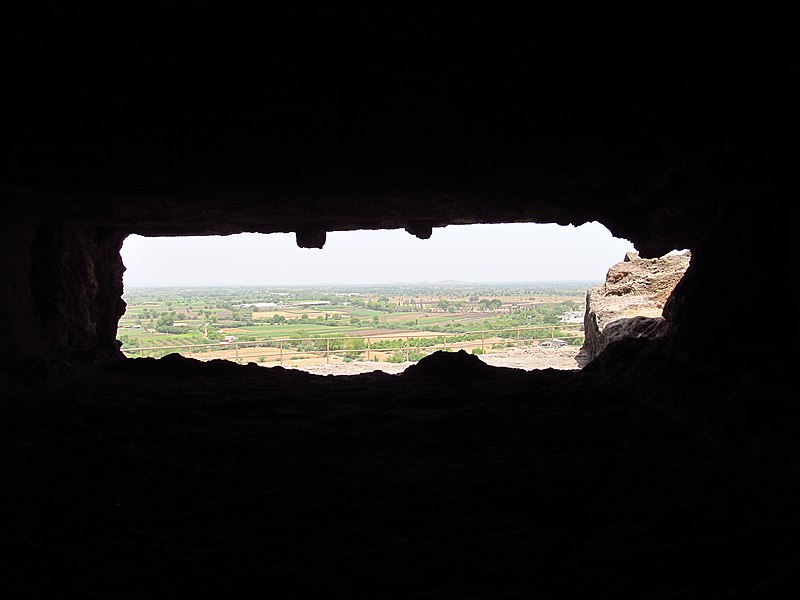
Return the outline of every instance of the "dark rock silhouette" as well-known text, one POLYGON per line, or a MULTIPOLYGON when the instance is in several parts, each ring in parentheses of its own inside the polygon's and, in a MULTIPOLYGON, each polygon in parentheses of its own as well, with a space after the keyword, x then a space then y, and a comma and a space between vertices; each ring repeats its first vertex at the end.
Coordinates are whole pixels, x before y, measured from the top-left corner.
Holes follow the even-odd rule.
POLYGON ((467 381, 494 376, 500 369, 491 367, 476 356, 468 353, 463 349, 456 352, 437 351, 425 357, 415 364, 408 367, 404 373, 404 377, 444 379, 448 380, 467 381))
MULTIPOLYGON (((773 11, 697 6, 691 13, 644 4, 624 12, 604 5, 578 12, 553 3, 529 15, 490 6, 355 9, 331 5, 318 10, 289 4, 245 10, 224 2, 102 8, 17 4, 7 11, 3 171, 0 210, 0 372, 4 550, 0 584, 4 597, 170 598, 192 592, 229 597, 474 598, 777 598, 797 595, 800 461, 797 319, 782 316, 794 272, 798 184, 791 152, 797 140, 796 18, 773 11), (223 235, 241 232, 295 232, 300 246, 323 246, 328 231, 397 228, 424 239, 447 224, 526 222, 579 224, 597 220, 634 245, 644 260, 687 247, 692 263, 664 306, 661 337, 616 340, 579 372, 500 370, 459 354, 437 354, 400 376, 377 373, 337 378, 180 358, 124 360, 114 336, 123 309, 121 245, 126 235, 223 235)), ((509 261, 549 260, 520 254, 509 261)))

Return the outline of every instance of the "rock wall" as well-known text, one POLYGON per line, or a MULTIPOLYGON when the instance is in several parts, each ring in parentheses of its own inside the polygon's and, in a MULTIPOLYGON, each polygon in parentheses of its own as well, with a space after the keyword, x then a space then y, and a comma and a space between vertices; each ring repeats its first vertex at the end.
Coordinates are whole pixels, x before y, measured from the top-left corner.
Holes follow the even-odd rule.
POLYGON ((6 342, 0 345, 0 366, 9 365, 14 357, 27 357, 37 353, 45 334, 44 327, 34 300, 31 282, 33 263, 31 249, 36 238, 41 219, 40 211, 34 200, 27 194, 19 194, 12 197, 8 197, 0 205, 0 222, 2 229, 0 236, 0 261, 2 277, 0 281, 0 327, 6 342))
MULTIPOLYGON (((536 17, 476 6, 448 10, 395 8, 369 11, 329 6, 322 10, 290 6, 239 12, 222 3, 205 3, 190 10, 170 1, 157 7, 27 9, 21 3, 7 20, 4 43, 9 52, 4 136, 7 141, 0 181, 0 378, 4 390, 62 378, 119 357, 113 331, 122 309, 122 266, 118 251, 125 235, 225 235, 240 232, 297 232, 299 246, 322 246, 327 230, 401 228, 424 239, 449 224, 523 222, 573 224, 598 221, 634 244, 643 260, 656 258, 675 248, 691 248, 692 263, 668 300, 663 287, 649 300, 655 316, 663 304, 663 321, 627 315, 619 322, 596 311, 586 329, 595 359, 589 366, 661 406, 672 406, 699 430, 709 431, 747 453, 760 444, 794 465, 752 417, 760 412, 778 423, 795 408, 769 390, 796 390, 790 368, 798 360, 796 324, 789 318, 770 339, 769 353, 742 334, 741 322, 764 315, 751 308, 784 306, 795 272, 798 182, 792 154, 797 140, 796 24, 761 11, 700 7, 690 15, 645 5, 621 15, 604 6, 582 12, 552 6, 536 17), (721 302, 733 281, 746 281, 742 302, 721 302), (625 339, 605 347, 600 335, 626 336, 631 330, 660 338, 625 339)), ((606 289, 624 293, 630 278, 614 270, 606 289)), ((549 257, 516 256, 520 264, 549 257)))
POLYGON ((660 258, 642 259, 637 252, 628 252, 623 261, 614 265, 608 270, 604 284, 590 288, 587 292, 584 320, 585 341, 582 350, 588 360, 592 360, 612 342, 624 339, 641 337, 654 338, 662 336, 667 330, 667 324, 662 315, 665 306, 675 287, 682 278, 690 263, 691 252, 686 251, 676 254, 668 254, 660 258))
POLYGON ((0 262, 3 274, 3 284, 0 288, 0 326, 6 341, 0 345, 0 383, 7 391, 22 385, 30 386, 73 375, 121 356, 116 338, 117 323, 125 308, 122 285, 123 264, 119 252, 125 235, 117 231, 48 217, 40 199, 24 194, 6 199, 1 215, 6 226, 0 239, 0 262))

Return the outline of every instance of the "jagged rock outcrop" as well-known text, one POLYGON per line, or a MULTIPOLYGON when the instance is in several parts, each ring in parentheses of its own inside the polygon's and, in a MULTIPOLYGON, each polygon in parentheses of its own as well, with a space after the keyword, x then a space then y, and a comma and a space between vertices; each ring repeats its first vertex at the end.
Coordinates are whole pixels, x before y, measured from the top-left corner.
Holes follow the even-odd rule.
POLYGON ((662 315, 664 306, 689 265, 691 255, 689 251, 679 253, 671 253, 659 258, 643 259, 635 252, 628 252, 623 261, 612 266, 608 271, 604 284, 590 288, 587 292, 584 320, 585 340, 583 350, 587 360, 592 360, 611 342, 625 338, 638 337, 657 338, 666 332, 667 323, 662 315))

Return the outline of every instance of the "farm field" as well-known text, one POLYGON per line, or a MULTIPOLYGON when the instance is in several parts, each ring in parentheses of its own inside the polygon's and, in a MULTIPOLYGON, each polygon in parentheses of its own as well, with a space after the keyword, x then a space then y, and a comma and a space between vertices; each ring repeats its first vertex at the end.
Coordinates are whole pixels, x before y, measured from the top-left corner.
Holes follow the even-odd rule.
POLYGON ((355 361, 382 362, 413 362, 435 350, 466 350, 480 355, 513 347, 569 345, 578 348, 583 342, 581 331, 586 289, 597 282, 544 282, 500 284, 444 284, 287 288, 252 287, 186 288, 132 288, 125 291, 126 311, 120 320, 117 336, 126 355, 134 357, 158 357, 174 352, 202 360, 225 359, 264 365, 309 366, 348 363, 355 361))

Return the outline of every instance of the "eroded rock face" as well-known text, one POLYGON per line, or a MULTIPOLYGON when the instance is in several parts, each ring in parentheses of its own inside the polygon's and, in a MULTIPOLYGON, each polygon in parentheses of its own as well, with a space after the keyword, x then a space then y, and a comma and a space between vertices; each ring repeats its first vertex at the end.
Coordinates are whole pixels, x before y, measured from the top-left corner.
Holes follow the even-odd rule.
MULTIPOLYGON (((328 597, 345 588, 355 597, 554 597, 782 597, 797 586, 797 491, 800 487, 800 355, 791 284, 797 278, 797 162, 788 158, 797 141, 796 24, 769 11, 696 6, 690 14, 643 3, 630 10, 542 5, 535 16, 483 6, 358 8, 265 3, 251 14, 225 3, 161 3, 52 7, 14 3, 31 18, 5 21, 5 152, 0 183, 0 399, 2 429, 7 555, 0 579, 23 597, 153 597, 172 592, 264 589, 270 596, 328 597), (496 369, 462 353, 436 353, 400 376, 378 372, 337 378, 221 361, 121 359, 114 337, 122 305, 121 241, 130 233, 152 236, 295 232, 299 246, 322 247, 327 231, 398 228, 424 240, 450 224, 524 222, 579 224, 597 220, 640 252, 610 270, 586 336, 597 357, 576 371, 496 369), (675 248, 691 248, 691 263, 679 283, 654 277, 645 263, 675 248), (782 482, 794 485, 787 503, 766 502, 782 482)), ((519 253, 508 261, 549 260, 519 253)))
MULTIPOLYGON (((795 326, 772 337, 769 355, 740 333, 744 305, 720 300, 732 282, 740 278, 780 299, 796 271, 793 224, 798 221, 796 164, 786 159, 796 144, 797 106, 793 68, 794 23, 749 10, 724 16, 741 27, 719 27, 720 11, 710 8, 672 16, 643 5, 639 14, 618 15, 604 7, 580 14, 553 6, 537 19, 482 8, 446 11, 285 8, 232 17, 221 3, 207 3, 190 13, 168 2, 156 18, 145 9, 113 13, 61 7, 52 13, 36 10, 9 24, 5 42, 14 52, 5 81, 9 89, 0 224, 0 383, 3 391, 64 377, 119 357, 114 336, 122 306, 122 266, 118 251, 125 235, 225 235, 242 232, 295 232, 300 246, 321 247, 328 231, 399 228, 424 240, 449 224, 523 222, 572 224, 600 221, 613 235, 630 240, 645 260, 660 257, 673 248, 690 248, 693 262, 667 301, 670 282, 659 282, 632 314, 595 312, 587 343, 596 356, 609 337, 648 336, 611 345, 592 363, 596 369, 660 405, 679 407, 697 429, 739 441, 744 454, 763 441, 754 418, 729 426, 719 416, 718 406, 735 407, 747 388, 746 405, 783 423, 792 406, 760 394, 771 386, 792 390, 798 385, 782 371, 798 360, 795 326)), ((640 293, 631 260, 611 272, 603 300, 611 303, 640 293)))
POLYGON ((43 213, 43 205, 34 197, 20 194, 6 199, 0 212, 4 227, 0 239, 0 264, 4 278, 0 290, 0 325, 5 341, 0 347, 0 387, 7 391, 57 380, 121 357, 116 336, 117 323, 126 308, 122 297, 122 276, 124 269, 119 252, 125 236, 119 231, 51 218, 43 213))
POLYGON ((655 338, 662 336, 668 329, 662 314, 667 301, 689 266, 691 254, 688 250, 653 259, 643 259, 635 252, 628 252, 623 261, 612 266, 608 271, 605 283, 588 289, 586 300, 586 310, 584 318, 585 340, 583 349, 588 360, 592 360, 611 342, 623 339, 640 337, 655 338))

